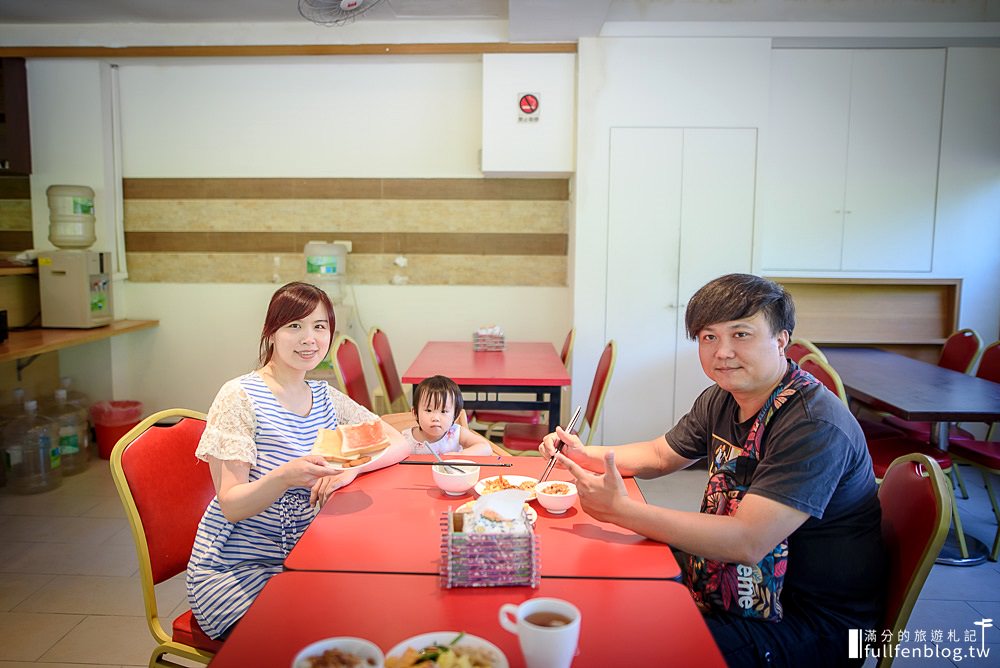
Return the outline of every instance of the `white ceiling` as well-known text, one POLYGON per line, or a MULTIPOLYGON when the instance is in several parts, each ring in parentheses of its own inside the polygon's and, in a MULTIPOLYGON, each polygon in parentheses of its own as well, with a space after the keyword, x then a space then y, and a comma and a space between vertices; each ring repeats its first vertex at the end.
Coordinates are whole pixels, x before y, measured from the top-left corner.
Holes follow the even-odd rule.
MULTIPOLYGON (((1000 22, 1000 0, 384 0, 357 21, 508 20, 510 41, 563 41, 599 35, 606 23, 613 22, 900 22, 1000 22)), ((289 23, 304 21, 297 10, 298 0, 0 0, 0 24, 94 24, 289 23)))

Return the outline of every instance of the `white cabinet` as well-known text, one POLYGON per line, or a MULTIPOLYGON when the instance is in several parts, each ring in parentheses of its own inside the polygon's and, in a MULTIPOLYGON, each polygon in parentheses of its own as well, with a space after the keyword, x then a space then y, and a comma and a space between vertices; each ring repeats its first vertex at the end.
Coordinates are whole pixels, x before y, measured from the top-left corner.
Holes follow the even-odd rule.
POLYGON ((772 51, 771 111, 766 143, 762 149, 762 180, 759 201, 761 237, 760 263, 763 270, 930 271, 932 258, 945 56, 944 49, 884 50, 786 50, 772 51))
POLYGON ((619 443, 650 439, 670 428, 709 383, 701 370, 695 345, 684 334, 684 306, 694 291, 709 280, 725 273, 750 271, 751 261, 756 151, 756 130, 744 129, 612 128, 610 136, 609 204, 606 299, 607 338, 617 340, 619 350, 611 388, 604 402, 604 443, 619 443))
POLYGON ((504 54, 483 55, 483 79, 482 172, 491 176, 550 176, 571 174, 574 170, 574 150, 576 83, 576 54, 504 54))

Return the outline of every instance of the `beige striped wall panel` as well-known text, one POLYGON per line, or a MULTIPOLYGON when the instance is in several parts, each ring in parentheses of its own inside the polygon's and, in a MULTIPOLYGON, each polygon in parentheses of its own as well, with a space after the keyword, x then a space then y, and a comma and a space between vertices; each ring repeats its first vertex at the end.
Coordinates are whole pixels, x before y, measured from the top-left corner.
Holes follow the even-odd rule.
POLYGON ((409 285, 482 285, 563 286, 567 284, 569 184, 563 179, 125 179, 125 241, 130 280, 141 282, 281 282, 304 277, 304 245, 311 240, 348 240, 354 245, 348 260, 350 282, 361 284, 389 284, 395 275, 405 276, 409 285), (393 263, 399 254, 408 258, 404 269, 393 263))

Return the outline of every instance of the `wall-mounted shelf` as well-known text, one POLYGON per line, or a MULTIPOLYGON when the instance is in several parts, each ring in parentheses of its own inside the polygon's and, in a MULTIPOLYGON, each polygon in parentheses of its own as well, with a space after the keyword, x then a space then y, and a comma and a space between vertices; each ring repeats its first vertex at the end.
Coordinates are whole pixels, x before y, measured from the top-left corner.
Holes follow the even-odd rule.
MULTIPOLYGON (((90 329, 37 329, 11 332, 7 341, 0 345, 0 362, 33 358, 38 355, 92 342, 128 333, 158 326, 158 320, 117 320, 107 325, 90 329)), ((23 364, 19 363, 19 371, 30 363, 30 361, 23 364)))
POLYGON ((23 267, 0 267, 0 277, 22 275, 37 275, 38 271, 36 266, 25 266, 23 267))

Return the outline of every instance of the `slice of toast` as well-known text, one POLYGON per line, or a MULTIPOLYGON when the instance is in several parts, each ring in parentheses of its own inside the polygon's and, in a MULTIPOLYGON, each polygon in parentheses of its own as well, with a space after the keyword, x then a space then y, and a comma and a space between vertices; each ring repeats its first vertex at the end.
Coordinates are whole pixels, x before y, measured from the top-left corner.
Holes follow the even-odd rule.
POLYGON ((365 455, 371 455, 385 449, 389 445, 389 441, 383 432, 379 421, 354 425, 341 425, 333 430, 319 428, 311 453, 320 455, 328 461, 347 464, 365 455))

